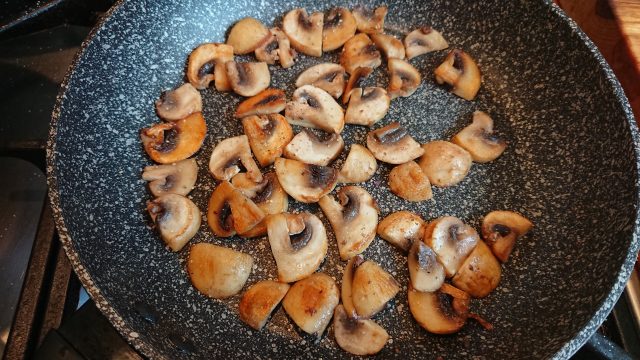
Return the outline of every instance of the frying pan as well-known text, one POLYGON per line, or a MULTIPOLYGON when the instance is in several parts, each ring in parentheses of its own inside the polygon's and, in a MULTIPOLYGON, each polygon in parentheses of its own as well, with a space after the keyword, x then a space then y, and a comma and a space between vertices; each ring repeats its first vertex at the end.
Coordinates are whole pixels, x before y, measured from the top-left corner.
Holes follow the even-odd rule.
MULTIPOLYGON (((576 351, 602 323, 619 296, 632 269, 638 249, 637 129, 628 103, 613 73, 588 38, 549 1, 499 1, 467 2, 388 0, 387 31, 398 34, 427 23, 442 31, 452 46, 465 49, 477 59, 485 80, 476 101, 461 100, 435 84, 431 73, 446 53, 431 53, 411 61, 425 78, 413 97, 396 99, 379 126, 399 120, 419 142, 449 138, 469 123, 474 109, 491 113, 499 133, 510 141, 506 152, 494 162, 474 165, 468 177, 456 187, 434 190, 434 202, 409 203, 391 194, 385 183, 390 167, 383 164, 374 178, 363 185, 378 202, 382 216, 404 208, 418 213, 427 220, 452 214, 477 227, 483 215, 496 208, 519 211, 534 222, 535 230, 519 242, 503 270, 503 278, 497 290, 485 299, 474 301, 472 309, 493 323, 495 330, 486 331, 472 321, 457 335, 437 336, 426 333, 410 317, 406 297, 407 272, 405 256, 378 238, 363 255, 379 263, 403 284, 403 290, 376 319, 392 337, 378 357, 511 358, 566 358, 576 351)), ((166 250, 143 209, 150 196, 140 176, 143 167, 150 164, 138 140, 139 129, 158 121, 152 105, 161 91, 182 84, 186 57, 199 43, 222 41, 229 26, 238 19, 252 15, 267 24, 278 23, 285 12, 296 6, 318 11, 337 5, 352 7, 355 3, 264 1, 120 1, 87 40, 64 83, 53 117, 48 150, 48 166, 51 198, 60 235, 76 272, 100 309, 137 350, 152 358, 218 358, 224 356, 262 358, 332 358, 349 356, 336 346, 331 327, 319 341, 302 334, 279 308, 264 331, 254 332, 237 319, 238 296, 222 301, 208 299, 193 289, 184 269, 190 246, 175 254, 166 250)), ((202 92, 209 136, 196 156, 200 169, 197 187, 190 195, 203 212, 215 184, 207 170, 208 158, 217 141, 242 133, 240 123, 231 116, 241 97, 209 89, 202 92)), ((212 242, 252 254, 257 263, 247 284, 277 276, 267 239, 214 238, 205 222, 191 243, 212 242)), ((302 56, 290 70, 272 67, 272 86, 282 88, 291 96, 295 76, 320 59, 302 56)), ((331 236, 329 254, 321 269, 340 282, 343 263, 338 259, 335 241, 331 236)), ((368 129, 349 125, 343 134, 346 143, 362 143, 368 129)), ((364 85, 387 85, 384 68, 364 85)), ((308 210, 321 215, 318 206, 293 204, 290 211, 308 210)), ((337 54, 326 54, 322 61, 337 61, 337 54)))

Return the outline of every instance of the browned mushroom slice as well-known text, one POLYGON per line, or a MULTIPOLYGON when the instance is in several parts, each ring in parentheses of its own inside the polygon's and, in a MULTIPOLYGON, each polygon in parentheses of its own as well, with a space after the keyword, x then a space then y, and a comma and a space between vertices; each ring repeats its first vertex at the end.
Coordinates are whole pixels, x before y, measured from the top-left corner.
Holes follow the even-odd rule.
POLYGON ((258 20, 254 18, 247 17, 240 20, 234 24, 229 33, 226 43, 233 47, 234 54, 242 55, 251 53, 259 47, 263 43, 268 40, 270 33, 268 29, 258 20))
POLYGON ((337 180, 337 170, 330 167, 306 164, 299 161, 281 158, 277 158, 275 162, 275 169, 279 182, 287 193, 295 199, 301 202, 308 203, 316 202, 323 196, 332 191, 336 184, 337 180))
POLYGON ((331 51, 337 49, 345 43, 349 39, 354 36, 357 28, 356 20, 348 9, 341 7, 337 7, 330 10, 324 19, 322 38, 322 51, 331 51))
POLYGON ((225 63, 229 61, 233 61, 233 47, 225 44, 209 43, 205 43, 193 50, 188 59, 187 71, 186 75, 189 82, 197 89, 204 89, 208 87, 213 80, 215 82, 215 86, 218 91, 231 91, 231 86, 226 73, 225 63))
POLYGON ((432 185, 440 187, 446 187, 455 185, 462 181, 469 171, 472 164, 472 159, 470 154, 461 147, 450 142, 437 140, 439 141, 432 141, 422 146, 425 154, 419 159, 419 164, 423 171, 428 177, 432 185))
POLYGON ((265 217, 265 213, 250 199, 241 192, 235 188, 229 200, 230 209, 233 220, 233 225, 236 232, 241 235, 244 234, 253 229, 261 223, 265 217))
POLYGON ((238 308, 239 316, 242 321, 256 330, 261 330, 266 324, 271 314, 286 294, 290 287, 289 284, 266 280, 252 285, 243 295, 238 308))
POLYGON ((307 129, 304 129, 295 136, 286 146, 284 150, 285 157, 303 162, 309 164, 326 166, 340 155, 344 147, 344 142, 341 136, 335 133, 327 134, 321 138, 307 129))
POLYGON ((200 225, 200 212, 197 206, 190 200, 182 195, 172 194, 165 194, 151 201, 147 202, 147 209, 163 240, 173 251, 179 251, 196 233, 200 225))
POLYGON ((451 334, 460 330, 464 325, 468 317, 468 313, 463 310, 467 310, 469 299, 460 298, 456 298, 440 290, 433 292, 422 292, 412 288, 410 283, 408 293, 408 301, 410 310, 414 318, 418 323, 422 327, 430 333, 439 334, 451 334))
POLYGON ((278 60, 283 68, 287 68, 293 65, 297 54, 295 50, 291 48, 290 40, 279 28, 275 27, 270 30, 271 36, 254 51, 257 59, 262 62, 266 62, 268 64, 274 64, 278 60))
POLYGON ((350 149, 349 153, 340 170, 338 178, 338 182, 343 183, 356 183, 368 181, 375 173, 377 169, 377 161, 371 152, 364 146, 357 144, 353 144, 350 149))
POLYGON ((456 275, 452 278, 452 282, 455 286, 464 291, 477 298, 481 298, 486 296, 494 290, 500 282, 501 274, 500 264, 487 245, 483 241, 479 241, 476 247, 462 264, 456 275))
POLYGON ((435 252, 421 241, 415 241, 412 246, 409 252, 407 261, 411 284, 413 288, 419 291, 432 292, 438 290, 444 282, 445 278, 445 273, 443 265, 438 262, 435 252))
POLYGON ((479 236, 474 228, 464 223, 458 218, 450 216, 445 216, 435 220, 425 229, 424 242, 435 252, 440 263, 444 266, 447 277, 452 277, 458 270, 464 261, 474 249, 479 241, 479 236))
POLYGON ((312 15, 308 15, 307 11, 301 8, 297 8, 287 13, 283 19, 282 29, 289 38, 294 49, 307 55, 318 57, 322 55, 323 20, 324 14, 320 12, 313 13, 312 15))
POLYGON ((380 267, 377 263, 367 260, 355 268, 351 286, 351 297, 355 310, 359 317, 370 318, 382 310, 387 303, 399 292, 400 286, 393 276, 380 267))
POLYGON ((233 61, 226 62, 227 75, 232 88, 234 92, 240 95, 248 97, 256 95, 267 88, 268 88, 271 79, 267 63, 261 62, 254 62, 240 63, 233 61))
POLYGON ((333 279, 327 275, 322 273, 315 273, 310 276, 295 283, 289 290, 282 302, 284 310, 295 323, 305 332, 320 337, 331 320, 334 308, 339 304, 339 290, 333 279))
POLYGON ((436 68, 434 72, 436 80, 439 84, 446 83, 452 87, 451 91, 455 94, 467 100, 473 100, 478 92, 481 85, 481 74, 479 69, 474 60, 468 54, 463 51, 458 49, 453 49, 447 56, 442 64, 436 68))
POLYGON ((354 355, 373 355, 382 350, 388 340, 389 336, 386 330, 372 320, 366 319, 358 319, 348 315, 342 305, 338 305, 334 312, 334 332, 337 344, 344 350, 354 355))
POLYGON ((177 121, 160 123, 141 130, 140 135, 145 150, 151 159, 158 163, 163 164, 174 163, 188 158, 197 152, 201 147, 206 135, 206 124, 201 112, 197 112, 177 121))
POLYGON ((391 35, 380 33, 374 33, 370 35, 372 40, 379 50, 384 54, 387 59, 395 58, 398 59, 405 59, 405 47, 402 42, 398 39, 391 35))
POLYGON ((305 85, 312 85, 326 91, 328 93, 334 98, 338 98, 343 92, 345 84, 344 76, 346 71, 339 64, 329 63, 322 63, 311 67, 306 70, 299 75, 296 81, 296 87, 301 87, 305 85))
POLYGON ((243 135, 225 139, 218 143, 212 152, 209 164, 209 169, 214 178, 218 180, 229 180, 235 175, 240 172, 240 168, 238 162, 242 164, 254 181, 261 181, 262 177, 261 173, 251 154, 248 138, 246 135, 243 135))
POLYGON ((384 28, 384 23, 388 10, 387 6, 380 6, 373 10, 364 7, 360 5, 353 9, 353 16, 355 17, 357 24, 357 28, 360 32, 367 33, 375 33, 382 32, 384 28))
POLYGON ((339 202, 335 200, 333 196, 324 196, 320 198, 319 203, 320 207, 331 224, 334 231, 340 255, 343 260, 347 260, 352 257, 363 252, 371 243, 375 237, 379 210, 375 201, 365 189, 357 186, 344 186, 337 193, 339 202))
POLYGON ((399 211, 390 214, 386 217, 378 224, 377 231, 379 236, 391 244, 405 251, 409 251, 413 243, 417 241, 422 241, 424 234, 424 228, 425 224, 422 218, 416 214, 408 211, 399 211))
POLYGON ((194 187, 197 177, 198 167, 195 159, 191 158, 170 164, 146 166, 142 175, 143 180, 148 181, 151 193, 155 196, 159 196, 170 193, 186 196, 194 187))
POLYGON ((408 133, 406 129, 397 122, 394 122, 386 126, 369 132, 367 136, 367 147, 378 160, 392 164, 401 164, 415 159, 421 156, 424 151, 420 146, 408 133))
POLYGON ((252 97, 247 99, 240 103, 235 113, 235 117, 240 118, 252 115, 259 115, 279 113, 284 110, 286 103, 285 92, 279 89, 270 88, 263 91, 252 97))
POLYGON ((516 240, 522 237, 532 229, 533 225, 527 218, 513 211, 493 211, 485 216, 482 225, 482 235, 488 245, 496 257, 502 262, 506 262, 514 247, 516 240))
POLYGON ((422 26, 409 33, 404 40, 404 45, 406 49, 406 55, 408 59, 410 59, 429 52, 443 50, 448 48, 448 44, 439 32, 428 26, 422 26))
POLYGON ((388 60, 388 67, 390 78, 388 88, 388 92, 391 98, 393 99, 397 97, 407 97, 413 94, 421 83, 421 76, 417 69, 411 65, 411 64, 404 60, 392 58, 388 60))
POLYGON ((373 72, 373 69, 368 67, 358 67, 351 73, 346 85, 342 96, 342 100, 343 104, 347 104, 349 101, 353 90, 360 87, 363 80, 373 72))
MULTIPOLYGON (((288 196, 280 184, 275 173, 271 172, 264 175, 262 182, 257 183, 250 179, 245 172, 238 174, 232 178, 232 185, 244 195, 249 198, 267 215, 277 214, 288 211, 288 196)), ((266 221, 263 221, 247 232, 238 235, 248 238, 266 235, 267 231, 266 221)))
POLYGON ((352 90, 350 96, 349 104, 345 114, 345 123, 352 124, 371 126, 383 118, 388 112, 390 104, 390 98, 385 89, 378 87, 368 87, 366 88, 357 88, 352 90))
POLYGON ((485 113, 481 111, 475 111, 473 114, 473 122, 454 136, 451 141, 468 151, 475 162, 484 163, 494 160, 502 154, 506 148, 507 142, 500 138, 494 133, 493 126, 493 120, 485 113))
POLYGON ((243 118, 242 122, 244 131, 248 139, 251 149, 255 155, 260 165, 264 167, 273 163, 277 157, 280 157, 286 144, 290 142, 293 137, 293 130, 285 118, 279 114, 269 114, 267 115, 251 116, 243 118))
POLYGON ((415 161, 411 161, 394 167, 389 174, 389 188, 393 193, 402 198, 413 202, 428 200, 432 198, 432 193, 431 184, 428 177, 422 170, 420 166, 415 161))
POLYGON ((364 67, 375 68, 381 65, 381 55, 367 34, 363 33, 359 33, 351 38, 344 44, 340 57, 340 64, 345 68, 346 72, 351 74, 356 69, 359 67, 364 67))
POLYGON ((186 83, 177 88, 169 91, 163 92, 160 97, 155 103, 156 111, 159 117, 168 121, 175 121, 187 117, 193 113, 202 111, 202 99, 200 94, 190 83, 186 83))
POLYGON ((352 292, 353 276, 357 267, 361 265, 364 261, 364 258, 360 255, 356 255, 348 260, 347 264, 344 268, 343 272, 341 288, 341 297, 344 308, 349 317, 357 318, 358 316, 353 303, 352 298, 352 292))
POLYGON ((340 133, 344 127, 344 117, 343 110, 337 102, 326 91, 311 85, 305 85, 294 91, 292 101, 287 103, 285 110, 285 115, 289 123, 306 127, 322 129, 328 132, 340 133))
POLYGON ((214 234, 215 235, 221 237, 230 237, 236 234, 234 227, 230 203, 235 191, 234 187, 228 181, 222 181, 213 191, 208 203, 207 220, 209 226, 214 234))
POLYGON ((212 298, 221 299, 227 298, 236 294, 241 290, 250 275, 253 264, 253 258, 249 255, 238 251, 208 243, 199 243, 191 246, 189 257, 187 263, 187 269, 191 280, 195 288, 202 293, 212 298))

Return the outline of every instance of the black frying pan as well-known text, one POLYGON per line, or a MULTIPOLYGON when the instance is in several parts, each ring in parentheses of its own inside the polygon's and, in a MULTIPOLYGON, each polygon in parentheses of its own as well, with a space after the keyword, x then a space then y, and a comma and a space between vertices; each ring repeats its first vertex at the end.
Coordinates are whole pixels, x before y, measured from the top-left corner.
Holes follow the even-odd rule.
MULTIPOLYGON (((504 268, 501 286, 486 299, 474 302, 474 309, 496 326, 488 332, 472 321, 456 336, 436 336, 426 333, 411 319, 406 301, 407 268, 402 254, 378 238, 363 255, 380 263, 404 285, 404 290, 376 319, 392 336, 379 357, 510 358, 565 358, 580 348, 604 319, 622 291, 638 252, 636 125, 619 84, 591 41, 549 1, 422 2, 406 0, 388 2, 387 30, 397 34, 427 23, 442 31, 452 46, 464 48, 477 59, 485 77, 478 99, 468 103, 435 84, 431 73, 445 53, 432 53, 412 61, 425 79, 414 96, 396 100, 381 125, 396 120, 405 125, 419 142, 448 138, 468 123, 475 109, 492 113, 498 131, 511 142, 504 155, 492 163, 473 166, 470 175, 459 185, 449 189, 435 189, 434 202, 411 204, 392 195, 384 185, 390 166, 383 165, 366 187, 380 204, 381 216, 402 208, 417 212, 428 220, 448 213, 476 226, 484 214, 496 208, 520 211, 535 223, 535 230, 520 243, 504 268)), ((237 319, 238 296, 223 302, 206 298, 192 288, 184 269, 189 246, 177 254, 165 249, 143 209, 150 196, 139 175, 149 162, 138 140, 138 129, 158 121, 152 105, 162 90, 172 88, 184 81, 185 58, 200 42, 223 41, 226 29, 236 20, 251 15, 270 25, 294 6, 323 10, 338 4, 327 1, 206 2, 122 1, 90 36, 66 80, 53 117, 48 156, 51 197, 60 234, 73 266, 99 307, 131 343, 149 357, 321 357, 328 358, 348 356, 335 345, 331 328, 318 344, 300 334, 280 308, 266 329, 257 334, 237 319)), ((221 139, 242 133, 240 123, 231 116, 241 98, 207 89, 203 94, 209 133, 197 158, 201 171, 193 198, 203 211, 215 183, 206 170, 212 148, 221 139)), ((247 284, 277 275, 266 238, 250 240, 214 238, 203 220, 201 231, 190 243, 213 242, 251 253, 258 263, 247 284)), ((320 59, 303 57, 288 71, 272 66, 272 86, 284 88, 290 97, 295 76, 320 59)), ((333 238, 322 270, 340 280, 342 267, 333 238)), ((343 134, 347 143, 363 142, 367 128, 349 127, 343 134)), ((386 85, 384 70, 368 82, 386 85)), ((318 207, 294 205, 291 210, 307 209, 320 214, 318 207)), ((336 54, 328 54, 323 60, 336 61, 336 54)))

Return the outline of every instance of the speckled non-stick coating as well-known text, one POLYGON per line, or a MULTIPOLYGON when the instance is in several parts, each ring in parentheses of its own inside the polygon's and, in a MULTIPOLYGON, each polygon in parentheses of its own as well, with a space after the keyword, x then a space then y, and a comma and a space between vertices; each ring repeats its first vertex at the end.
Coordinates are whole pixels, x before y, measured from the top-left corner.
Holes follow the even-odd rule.
MULTIPOLYGON (((510 142, 505 154, 491 164, 475 164, 462 184, 449 189, 434 189, 434 200, 413 204, 392 195, 386 184, 390 166, 382 164, 374 178, 365 185, 379 204, 382 217, 395 210, 410 209, 428 219, 452 214, 477 227, 483 215, 494 209, 517 210, 532 220, 536 228, 517 244, 515 251, 503 268, 503 278, 497 290, 485 299, 474 301, 473 310, 494 324, 494 331, 485 331, 472 320, 458 335, 438 336, 427 334, 412 320, 406 300, 407 274, 405 256, 378 237, 363 255, 378 262, 402 283, 402 292, 374 319, 389 331, 390 339, 379 358, 565 358, 577 350, 604 319, 624 287, 638 250, 636 128, 630 108, 615 77, 591 42, 555 6, 543 1, 426 2, 405 0, 388 2, 387 31, 398 35, 421 25, 430 25, 442 32, 452 47, 462 48, 476 58, 483 73, 483 85, 475 102, 462 100, 436 85, 431 72, 447 52, 431 53, 410 61, 423 75, 423 83, 413 97, 394 100, 387 116, 378 125, 399 121, 421 142, 448 138, 470 122, 473 110, 484 110, 494 118, 497 130, 510 142)), ((185 358, 247 357, 252 358, 331 358, 348 356, 336 346, 331 326, 319 342, 299 332, 280 307, 264 331, 256 332, 237 320, 239 295, 223 302, 206 298, 192 288, 184 267, 190 246, 175 254, 167 250, 151 226, 144 209, 150 195, 140 176, 142 168, 151 163, 139 143, 139 129, 158 121, 152 103, 162 91, 182 83, 187 54, 201 42, 221 42, 230 24, 249 15, 271 24, 297 5, 320 11, 336 4, 328 2, 246 1, 122 1, 86 42, 66 80, 53 117, 48 156, 50 192, 61 239, 77 273, 101 310, 134 346, 150 357, 185 358)), ((215 182, 206 170, 210 153, 219 140, 242 133, 240 122, 231 116, 241 97, 208 89, 202 92, 209 135, 197 156, 200 172, 195 190, 189 195, 204 213, 215 182)), ((267 239, 214 238, 203 217, 201 230, 190 243, 211 242, 253 254, 256 265, 247 284, 277 276, 267 239)), ((302 56, 289 71, 272 65, 272 86, 284 88, 290 97, 296 75, 321 59, 302 56)), ((321 269, 340 282, 344 263, 338 260, 336 244, 331 234, 329 254, 321 269)), ((367 128, 348 126, 343 134, 347 144, 364 142, 367 128)), ((366 85, 387 84, 383 66, 366 85)), ((303 207, 319 215, 331 229, 316 205, 303 207)), ((336 61, 336 54, 327 54, 322 60, 336 61)))

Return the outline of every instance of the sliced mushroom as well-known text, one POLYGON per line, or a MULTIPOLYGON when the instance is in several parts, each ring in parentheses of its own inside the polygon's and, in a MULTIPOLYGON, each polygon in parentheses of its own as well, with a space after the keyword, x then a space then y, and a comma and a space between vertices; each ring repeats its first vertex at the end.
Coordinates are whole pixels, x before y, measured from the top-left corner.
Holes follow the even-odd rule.
POLYGON ((263 167, 267 166, 273 163, 277 157, 282 155, 284 147, 290 142, 293 137, 293 130, 285 118, 279 114, 268 114, 266 115, 256 115, 243 118, 242 123, 244 131, 248 139, 249 144, 259 163, 263 167))
POLYGON ((432 141, 422 146, 425 154, 419 159, 419 164, 423 171, 428 177, 432 185, 440 187, 446 187, 455 185, 462 181, 469 171, 472 164, 472 158, 470 154, 461 147, 450 142, 437 140, 439 141, 432 141))
POLYGON ((422 327, 430 333, 439 334, 451 334, 460 330, 464 325, 469 315, 464 311, 468 306, 469 299, 460 298, 456 298, 442 291, 442 289, 432 292, 422 292, 412 288, 410 283, 408 293, 408 301, 410 310, 414 318, 418 323, 422 327))
POLYGON ((261 330, 266 324, 271 314, 286 294, 290 287, 289 284, 266 280, 252 285, 243 295, 238 308, 239 316, 242 321, 256 330, 261 330))
POLYGON ((333 133, 323 137, 322 139, 312 132, 306 129, 301 130, 286 146, 284 150, 285 157, 303 162, 309 164, 326 166, 340 155, 344 147, 344 142, 342 138, 339 134, 333 133))
POLYGON ((226 62, 226 68, 229 81, 234 92, 240 95, 248 97, 256 95, 267 88, 268 88, 271 80, 269 69, 267 64, 263 62, 252 62, 240 63, 233 61, 226 62))
POLYGON ((402 42, 398 39, 391 35, 386 34, 382 33, 374 33, 370 35, 372 40, 379 50, 382 51, 387 59, 395 58, 398 59, 405 59, 405 47, 402 42))
POLYGON ((351 124, 371 126, 383 118, 388 112, 390 105, 390 98, 385 89, 378 87, 369 87, 365 88, 356 88, 351 91, 349 104, 345 114, 345 123, 351 124))
POLYGON ((270 34, 269 30, 258 20, 254 18, 247 17, 240 20, 233 25, 228 35, 226 43, 233 47, 234 54, 241 55, 248 54, 254 51, 263 43, 267 41, 270 34))
POLYGON ((442 50, 448 48, 448 44, 441 34, 441 33, 428 26, 422 26, 409 33, 404 40, 404 46, 406 49, 407 58, 410 59, 426 53, 442 50))
POLYGON ((374 69, 367 67, 357 67, 350 75, 350 76, 345 87, 344 92, 342 96, 342 100, 343 104, 347 104, 354 89, 361 87, 362 81, 372 73, 374 69))
POLYGON ((408 133, 406 129, 397 122, 394 122, 386 126, 369 132, 367 136, 367 147, 372 152, 376 159, 391 164, 402 164, 420 157, 425 152, 420 146, 408 133))
POLYGON ((409 251, 413 243, 417 241, 422 241, 424 234, 424 228, 425 224, 422 218, 416 214, 408 211, 399 211, 390 214, 379 223, 377 229, 377 234, 382 238, 391 244, 405 251, 409 251))
POLYGON ((288 283, 297 281, 310 275, 318 269, 327 254, 328 242, 325 228, 321 220, 312 214, 305 212, 298 214, 277 214, 269 216, 266 221, 270 246, 277 265, 279 281, 288 283))
POLYGON ((187 159, 171 164, 147 166, 142 174, 142 179, 149 182, 149 188, 152 194, 157 197, 166 194, 171 193, 186 196, 194 187, 197 177, 198 167, 195 158, 187 159))
POLYGON ((191 246, 189 257, 187 263, 187 270, 194 287, 203 294, 213 298, 220 299, 227 298, 236 294, 241 290, 250 275, 253 264, 253 259, 250 255, 234 250, 228 248, 207 243, 199 243, 191 246))
POLYGON ((375 237, 379 210, 375 201, 365 189, 357 186, 344 186, 337 193, 339 202, 335 200, 333 196, 324 196, 320 198, 319 205, 333 228, 338 245, 340 255, 343 260, 347 260, 352 257, 363 252, 371 243, 375 237))
POLYGON ((389 336, 386 330, 372 320, 366 319, 357 319, 347 314, 343 306, 338 304, 334 312, 334 332, 337 344, 344 350, 354 355, 373 355, 379 352, 385 346, 389 336))
POLYGON ((197 89, 204 89, 208 87, 213 80, 215 82, 215 86, 218 91, 230 91, 231 87, 227 75, 225 63, 229 61, 233 61, 233 47, 225 44, 211 43, 206 43, 199 46, 189 55, 186 75, 189 82, 197 89))
POLYGON ((478 234, 474 228, 464 223, 458 218, 450 216, 445 216, 432 221, 429 226, 425 229, 424 238, 424 242, 435 252, 440 263, 444 266, 447 277, 452 277, 458 270, 480 240, 478 234))
POLYGON ((147 202, 147 209, 163 240, 173 251, 177 252, 195 235, 200 225, 200 212, 197 206, 190 200, 182 195, 174 194, 164 194, 151 201, 147 202))
POLYGON ((251 154, 248 138, 246 135, 243 135, 225 139, 218 143, 212 152, 209 164, 209 169, 214 178, 218 180, 228 180, 241 171, 238 163, 239 161, 247 171, 250 177, 255 181, 261 181, 262 177, 261 173, 251 154))
POLYGON ((235 189, 228 181, 222 181, 213 191, 208 204, 207 218, 208 224, 214 234, 215 235, 221 237, 232 237, 236 232, 234 228, 232 212, 231 211, 231 198, 233 197, 235 189))
POLYGON ((356 19, 358 31, 365 33, 378 33, 383 31, 385 18, 387 14, 388 10, 387 6, 380 6, 373 10, 364 7, 360 5, 353 9, 353 15, 356 19))
POLYGON ((451 91, 455 94, 467 100, 473 100, 478 92, 481 85, 481 73, 476 63, 468 54, 463 51, 458 49, 453 49, 447 56, 442 64, 436 68, 434 72, 436 80, 439 84, 446 83, 452 87, 451 91))
POLYGON ((355 270, 364 262, 364 258, 360 255, 356 255, 349 259, 346 266, 344 267, 341 288, 341 297, 345 310, 349 317, 356 318, 358 317, 353 301, 352 294, 353 275, 355 274, 355 270))
POLYGON ((322 51, 331 51, 337 49, 341 46, 348 40, 355 35, 357 25, 354 17, 349 10, 343 7, 335 7, 330 10, 324 19, 322 38, 322 51))
POLYGON ((324 13, 318 12, 309 15, 305 9, 297 8, 287 13, 283 19, 282 29, 291 41, 291 45, 298 51, 311 56, 320 57, 322 53, 323 23, 324 13))
POLYGON ((357 67, 364 67, 375 68, 381 65, 381 55, 367 34, 363 33, 359 33, 351 38, 344 44, 340 57, 340 63, 345 69, 347 73, 351 74, 357 67))
POLYGON ((177 88, 169 91, 163 92, 158 100, 156 100, 155 105, 156 111, 159 117, 168 121, 174 121, 182 119, 196 112, 202 112, 202 99, 200 94, 190 83, 186 83, 177 88))
POLYGON ((413 94, 421 83, 421 76, 417 69, 411 65, 411 64, 404 60, 392 58, 388 60, 388 69, 390 78, 388 88, 388 92, 391 98, 393 99, 397 97, 407 97, 413 94))
POLYGON ((496 257, 502 262, 506 262, 514 247, 516 240, 522 237, 532 229, 533 225, 527 218, 513 211, 493 211, 485 216, 482 225, 482 235, 488 245, 496 257))
POLYGON ((240 118, 246 117, 252 115, 274 114, 279 113, 284 110, 286 103, 285 92, 279 89, 269 88, 252 97, 247 99, 240 103, 235 113, 235 117, 240 118))
POLYGON ((393 193, 402 198, 413 202, 428 200, 432 198, 432 193, 431 184, 428 177, 422 170, 420 166, 415 161, 411 161, 394 167, 389 174, 389 188, 393 193))
POLYGON ((475 111, 473 114, 473 122, 454 136, 451 141, 468 151, 475 162, 484 163, 494 160, 502 154, 506 148, 507 142, 500 138, 494 133, 493 124, 493 120, 485 113, 481 111, 475 111))
POLYGON ((325 91, 335 98, 338 98, 343 92, 345 84, 345 70, 341 65, 332 63, 323 63, 310 67, 299 75, 296 81, 296 87, 301 87, 305 85, 312 85, 325 91))
POLYGON ((356 183, 368 181, 375 173, 377 169, 377 161, 371 152, 364 146, 357 144, 353 144, 350 149, 349 153, 343 164, 338 176, 338 183, 356 183))
POLYGON ((411 284, 413 288, 419 291, 430 292, 438 290, 444 282, 445 278, 445 273, 443 265, 438 262, 435 252, 421 241, 415 241, 412 246, 408 256, 408 266, 411 284))
POLYGON ((330 322, 334 308, 339 304, 339 290, 333 279, 327 275, 322 273, 315 273, 310 276, 295 283, 289 290, 282 302, 284 309, 289 316, 301 329, 307 333, 316 335, 320 337, 330 322))
POLYGON ((328 132, 340 133, 344 127, 344 117, 343 110, 337 102, 325 91, 317 87, 310 85, 304 85, 294 91, 292 101, 288 102, 285 109, 285 115, 289 123, 306 127, 322 129, 328 132))
POLYGON ((387 303, 399 292, 400 288, 399 284, 392 276, 373 261, 367 260, 355 268, 351 288, 351 297, 355 310, 359 317, 366 318, 370 318, 382 310, 387 303))
POLYGON ((233 221, 234 230, 242 236, 256 227, 264 220, 265 214, 260 207, 257 206, 251 199, 244 195, 241 191, 234 189, 233 193, 229 201, 230 208, 233 221))
POLYGON ((292 66, 297 55, 296 51, 291 48, 290 40, 284 32, 277 27, 275 27, 270 30, 271 36, 264 42, 255 51, 256 58, 260 61, 269 64, 274 64, 277 60, 284 69, 292 66))
POLYGON ((206 135, 206 124, 201 112, 197 112, 177 121, 160 123, 141 130, 140 135, 145 150, 151 159, 160 164, 168 164, 177 162, 188 158, 197 152, 201 147, 206 135))
POLYGON ((462 264, 456 275, 452 278, 452 282, 455 286, 464 291, 477 298, 481 298, 486 296, 494 290, 500 282, 501 274, 501 268, 498 261, 484 241, 478 241, 477 245, 471 253, 462 264))
POLYGON ((296 160, 277 158, 275 162, 275 169, 279 182, 287 193, 295 199, 301 202, 308 203, 316 202, 323 196, 332 191, 337 182, 338 171, 330 167, 316 165, 306 164, 296 160))

